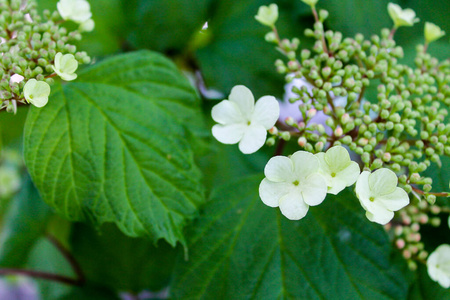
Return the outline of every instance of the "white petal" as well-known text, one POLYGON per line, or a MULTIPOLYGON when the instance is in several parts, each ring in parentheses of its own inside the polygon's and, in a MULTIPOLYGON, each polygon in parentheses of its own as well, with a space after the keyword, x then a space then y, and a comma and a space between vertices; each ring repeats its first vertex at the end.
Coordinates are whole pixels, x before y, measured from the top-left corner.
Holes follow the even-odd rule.
POLYGON ((328 193, 336 195, 344 189, 348 185, 346 185, 345 181, 344 181, 337 177, 333 178, 330 176, 324 176, 324 177, 327 181, 328 190, 327 191, 328 193))
POLYGON ((377 223, 381 225, 385 225, 391 221, 394 216, 394 213, 390 211, 386 210, 385 213, 379 214, 374 214, 368 211, 366 211, 366 217, 372 222, 373 222, 377 223))
POLYGON ((236 103, 240 110, 242 114, 247 120, 251 120, 251 118, 254 108, 254 104, 255 102, 254 97, 251 91, 246 87, 242 85, 238 85, 234 87, 233 87, 229 96, 229 100, 234 103, 236 103))
POLYGON ((291 157, 294 167, 294 171, 298 179, 304 178, 308 176, 313 173, 318 172, 320 164, 318 158, 312 154, 308 152, 304 151, 296 151, 291 157))
POLYGON ((301 194, 296 190, 289 193, 280 199, 279 206, 282 213, 286 217, 291 220, 298 220, 302 218, 307 214, 309 207, 303 200, 301 194))
POLYGON ((318 205, 323 202, 326 196, 327 192, 327 185, 325 180, 321 174, 314 173, 309 176, 302 182, 300 182, 300 187, 304 202, 309 205, 313 206, 318 205))
POLYGON ((238 106, 234 103, 227 100, 223 100, 212 108, 211 114, 214 121, 223 125, 228 124, 240 123, 244 123, 245 121, 240 111, 238 106))
POLYGON ((341 171, 337 173, 336 177, 345 182, 346 186, 350 186, 354 184, 357 180, 360 175, 360 169, 359 165, 355 162, 352 161, 346 168, 341 171))
POLYGON ((241 139, 244 133, 246 126, 242 124, 238 124, 224 125, 217 124, 212 127, 212 133, 215 138, 220 142, 226 144, 234 144, 238 143, 241 139))
POLYGON ((276 182, 284 182, 282 181, 290 182, 292 178, 293 168, 292 161, 288 157, 282 156, 275 156, 270 159, 266 165, 264 171, 265 176, 271 181, 276 182))
POLYGON ((262 180, 262 181, 259 187, 259 194, 262 202, 268 206, 273 207, 279 207, 279 200, 288 193, 289 193, 291 185, 285 182, 272 182, 266 178, 262 180))
POLYGON ((265 144, 267 133, 266 129, 260 125, 255 125, 251 124, 253 125, 248 126, 245 131, 243 136, 239 144, 239 148, 242 153, 246 154, 250 154, 255 152, 261 148, 265 144))
POLYGON ((328 149, 326 153, 325 154, 325 160, 328 164, 329 165, 331 170, 335 172, 341 171, 342 170, 346 168, 351 161, 348 151, 343 147, 341 146, 335 146, 329 149, 328 149))
POLYGON ((395 173, 389 169, 385 168, 381 168, 371 173, 368 180, 370 189, 373 193, 379 195, 388 194, 395 190, 396 186, 397 188, 398 179, 395 173))
POLYGON ((355 190, 357 197, 362 201, 361 199, 369 199, 370 195, 369 181, 368 181, 370 173, 371 172, 365 171, 363 171, 357 180, 355 190))
POLYGON ((257 101, 255 107, 251 120, 252 123, 255 122, 262 125, 267 130, 273 127, 278 119, 280 114, 280 109, 279 104, 275 97, 271 96, 264 96, 257 101))
POLYGON ((376 201, 380 201, 386 208, 392 211, 396 211, 404 207, 409 204, 410 200, 408 194, 402 188, 396 187, 398 188, 395 188, 394 192, 376 197, 376 201))

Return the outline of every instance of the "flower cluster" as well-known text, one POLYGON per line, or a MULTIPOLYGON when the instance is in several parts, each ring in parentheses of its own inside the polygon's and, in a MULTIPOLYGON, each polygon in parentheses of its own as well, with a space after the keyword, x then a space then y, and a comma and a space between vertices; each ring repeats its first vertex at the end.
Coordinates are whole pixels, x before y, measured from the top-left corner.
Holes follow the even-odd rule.
MULTIPOLYGON (((272 97, 270 106, 266 95, 255 104, 251 92, 240 86, 233 88, 230 97, 213 108, 213 119, 220 124, 213 126, 213 135, 221 142, 229 144, 238 143, 241 151, 247 154, 257 151, 265 142, 270 146, 278 143, 277 156, 271 158, 264 169, 265 179, 261 182, 259 191, 262 202, 271 207, 278 207, 287 218, 297 220, 306 216, 309 207, 321 204, 328 193, 336 195, 345 188, 355 184, 355 193, 369 220, 385 226, 390 233, 397 248, 401 250, 411 269, 417 268, 416 261, 425 261, 428 256, 421 241, 420 224, 439 226, 437 213, 450 213, 450 209, 435 204, 436 197, 450 196, 447 191, 433 192, 432 179, 424 174, 427 169, 441 167, 441 156, 450 156, 450 125, 447 120, 450 103, 450 59, 440 62, 426 51, 431 43, 446 34, 437 25, 426 22, 424 30, 424 44, 418 46, 414 67, 399 63, 404 54, 402 47, 396 45, 394 35, 401 26, 411 27, 419 21, 414 11, 390 3, 386 9, 393 22, 392 29, 383 29, 380 35, 373 35, 368 39, 359 33, 354 37, 343 37, 342 33, 324 29, 323 23, 328 17, 328 11, 316 9, 318 0, 301 0, 312 9, 315 20, 313 28, 305 30, 305 36, 316 40, 313 49, 299 49, 300 39, 281 39, 277 31, 278 7, 274 4, 261 7, 254 19, 271 29, 265 36, 266 41, 273 43, 286 59, 275 62, 277 72, 284 75, 287 83, 302 81, 302 86, 293 85, 289 102, 299 108, 300 116, 290 116, 288 112, 276 122, 279 110, 272 97), (282 156, 283 144, 295 140, 301 149, 289 156, 282 156), (377 85, 377 95, 368 99, 368 87, 377 85), (267 109, 256 109, 263 105, 267 109)), ((427 265, 430 277, 445 287, 450 287, 450 246, 442 246, 429 256, 427 265)))
POLYGON ((21 0, 0 0, 0 10, 2 17, 0 21, 0 36, 2 40, 0 51, 2 55, 0 60, 1 90, 0 109, 5 108, 9 112, 16 112, 18 105, 30 103, 38 107, 42 107, 47 103, 50 92, 50 86, 54 81, 53 77, 58 76, 67 81, 77 78, 75 73, 79 63, 89 63, 90 59, 85 52, 78 52, 76 46, 71 43, 81 39, 81 31, 92 30, 94 26, 88 1, 82 0, 60 0, 57 5, 58 10, 53 12, 44 11, 43 18, 38 14, 36 0, 26 1, 23 6, 21 0), (65 20, 72 20, 81 24, 79 30, 69 31, 63 26, 65 20))

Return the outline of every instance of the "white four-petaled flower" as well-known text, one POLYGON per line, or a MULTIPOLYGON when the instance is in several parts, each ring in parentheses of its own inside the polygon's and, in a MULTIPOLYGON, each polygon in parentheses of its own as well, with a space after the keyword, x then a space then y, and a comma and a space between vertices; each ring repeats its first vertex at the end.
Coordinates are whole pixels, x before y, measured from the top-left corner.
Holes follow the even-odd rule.
POLYGON ((394 172, 386 168, 382 168, 371 173, 367 171, 363 171, 359 177, 356 184, 356 194, 361 204, 366 211, 366 215, 369 220, 383 225, 387 224, 394 216, 394 212, 404 207, 409 204, 409 198, 407 193, 401 188, 397 187, 398 179, 394 172))
POLYGON ((305 151, 296 151, 290 158, 283 156, 276 156, 270 159, 265 168, 264 172, 266 177, 261 183, 259 188, 259 192, 262 202, 271 207, 279 207, 283 215, 292 220, 299 220, 305 216, 310 206, 319 205, 325 199, 327 192, 327 187, 325 179, 318 172, 320 163, 317 157, 310 153, 305 151))
POLYGON ((350 159, 350 156, 347 150, 341 146, 334 146, 326 151, 326 153, 321 152, 314 155, 320 160, 320 167, 319 171, 321 175, 323 175, 327 183, 329 193, 336 195, 346 187, 354 184, 360 175, 360 169, 358 164, 350 159))
POLYGON ((229 100, 225 100, 214 106, 212 110, 212 117, 218 124, 213 126, 212 131, 213 136, 220 142, 226 144, 232 144, 239 143, 239 149, 246 154, 254 153, 264 145, 267 135, 267 131, 274 126, 279 116, 279 105, 277 100, 272 96, 262 96, 256 103, 250 90, 244 86, 238 85, 233 88, 230 93, 229 100))
POLYGON ((24 96, 27 101, 37 107, 42 107, 46 105, 47 104, 49 95, 51 90, 50 87, 46 82, 42 81, 38 81, 35 79, 31 79, 26 82, 26 83, 24 87, 24 96))
POLYGON ((58 52, 55 57, 54 60, 54 66, 52 66, 53 70, 65 81, 69 81, 73 80, 77 78, 77 74, 75 72, 78 67, 78 62, 72 54, 66 54, 64 55, 60 52, 58 52))
POLYGON ((441 30, 442 29, 438 26, 432 23, 428 22, 425 23, 425 28, 424 33, 425 31, 425 37, 426 43, 430 43, 444 36, 445 35, 445 31, 441 30))
POLYGON ((439 283, 442 287, 446 288, 450 288, 450 245, 444 244, 438 247, 434 252, 430 254, 427 260, 427 267, 428 273, 431 279, 439 283))
POLYGON ((272 27, 274 26, 278 18, 278 6, 275 4, 271 4, 268 6, 261 6, 258 11, 258 14, 254 18, 262 24, 267 26, 272 27))
POLYGON ((60 0, 57 4, 57 9, 61 16, 65 20, 71 20, 80 24, 88 20, 93 16, 90 10, 90 5, 88 1, 84 0, 60 0))
POLYGON ((403 9, 398 5, 393 3, 389 3, 388 6, 388 12, 390 16, 394 23, 394 27, 397 28, 401 26, 413 26, 415 22, 416 23, 420 21, 419 20, 416 16, 415 12, 411 9, 410 8, 404 9, 403 9))

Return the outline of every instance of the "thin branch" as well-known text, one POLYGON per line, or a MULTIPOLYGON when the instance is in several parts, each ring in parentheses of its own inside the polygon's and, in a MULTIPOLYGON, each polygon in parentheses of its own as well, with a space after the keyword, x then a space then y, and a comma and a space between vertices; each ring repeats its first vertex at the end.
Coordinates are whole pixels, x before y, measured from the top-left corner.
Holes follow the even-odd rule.
POLYGON ((81 286, 84 282, 77 279, 70 278, 62 275, 59 275, 45 272, 30 270, 19 269, 9 268, 3 268, 1 269, 0 270, 0 276, 5 275, 21 275, 38 279, 45 279, 66 284, 68 285, 81 286))

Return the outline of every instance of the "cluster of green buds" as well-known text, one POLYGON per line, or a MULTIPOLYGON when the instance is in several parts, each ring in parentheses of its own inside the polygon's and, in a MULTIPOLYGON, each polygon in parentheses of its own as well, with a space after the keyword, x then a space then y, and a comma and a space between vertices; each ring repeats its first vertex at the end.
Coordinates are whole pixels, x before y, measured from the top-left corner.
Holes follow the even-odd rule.
POLYGON ((30 103, 38 107, 42 107, 47 103, 50 92, 50 86, 54 81, 53 77, 58 76, 65 80, 72 80, 76 78, 75 72, 79 63, 86 64, 90 62, 90 57, 84 52, 79 52, 73 43, 82 39, 81 32, 93 30, 94 26, 91 15, 89 3, 84 0, 60 0, 55 11, 44 11, 42 17, 37 10, 37 4, 35 0, 0 0, 0 35, 1 39, 0 50, 2 54, 0 61, 1 88, 0 97, 0 109, 6 108, 8 112, 16 112, 17 106, 30 103), (71 31, 62 26, 66 21, 72 21, 79 24, 79 29, 71 31))
MULTIPOLYGON (((417 267, 414 261, 425 261, 428 255, 424 248, 419 231, 422 224, 439 226, 436 215, 442 212, 449 212, 448 208, 436 206, 436 197, 450 197, 449 191, 432 192, 432 179, 424 174, 427 169, 441 167, 441 156, 450 156, 450 125, 447 120, 450 103, 450 59, 440 61, 426 52, 430 44, 446 34, 438 26, 427 22, 424 29, 424 45, 418 45, 414 68, 399 62, 404 55, 402 47, 397 45, 394 39, 395 33, 400 26, 412 26, 419 21, 412 9, 404 9, 393 3, 388 4, 388 12, 394 23, 392 29, 383 29, 380 34, 368 38, 359 33, 354 37, 343 37, 342 33, 323 29, 329 12, 316 9, 317 0, 301 0, 311 7, 315 20, 314 26, 305 30, 305 37, 316 39, 312 50, 305 49, 299 50, 300 39, 280 39, 276 26, 278 11, 276 4, 261 8, 256 18, 260 23, 271 28, 264 39, 276 45, 276 49, 287 58, 275 62, 277 72, 284 75, 288 84, 296 78, 305 83, 300 86, 293 86, 289 102, 297 104, 301 114, 300 120, 289 117, 279 121, 269 132, 268 145, 274 145, 279 140, 287 141, 295 137, 302 151, 314 153, 324 152, 335 146, 343 146, 352 152, 366 174, 388 169, 397 175, 399 187, 413 199, 408 206, 400 210, 385 228, 391 231, 395 245, 400 249, 413 270, 417 267), (317 122, 314 116, 319 112, 325 115, 323 122, 317 122), (366 98, 368 89, 376 90, 376 96, 366 98)), ((434 264, 437 253, 433 258, 433 270, 428 272, 433 279, 442 277, 434 264)), ((370 185, 363 188, 356 183, 356 192, 359 199, 370 185)), ((441 247, 442 257, 450 257, 447 247, 441 247)), ((369 197, 369 204, 377 199, 369 197)), ((367 218, 374 220, 373 216, 369 214, 367 218)))

